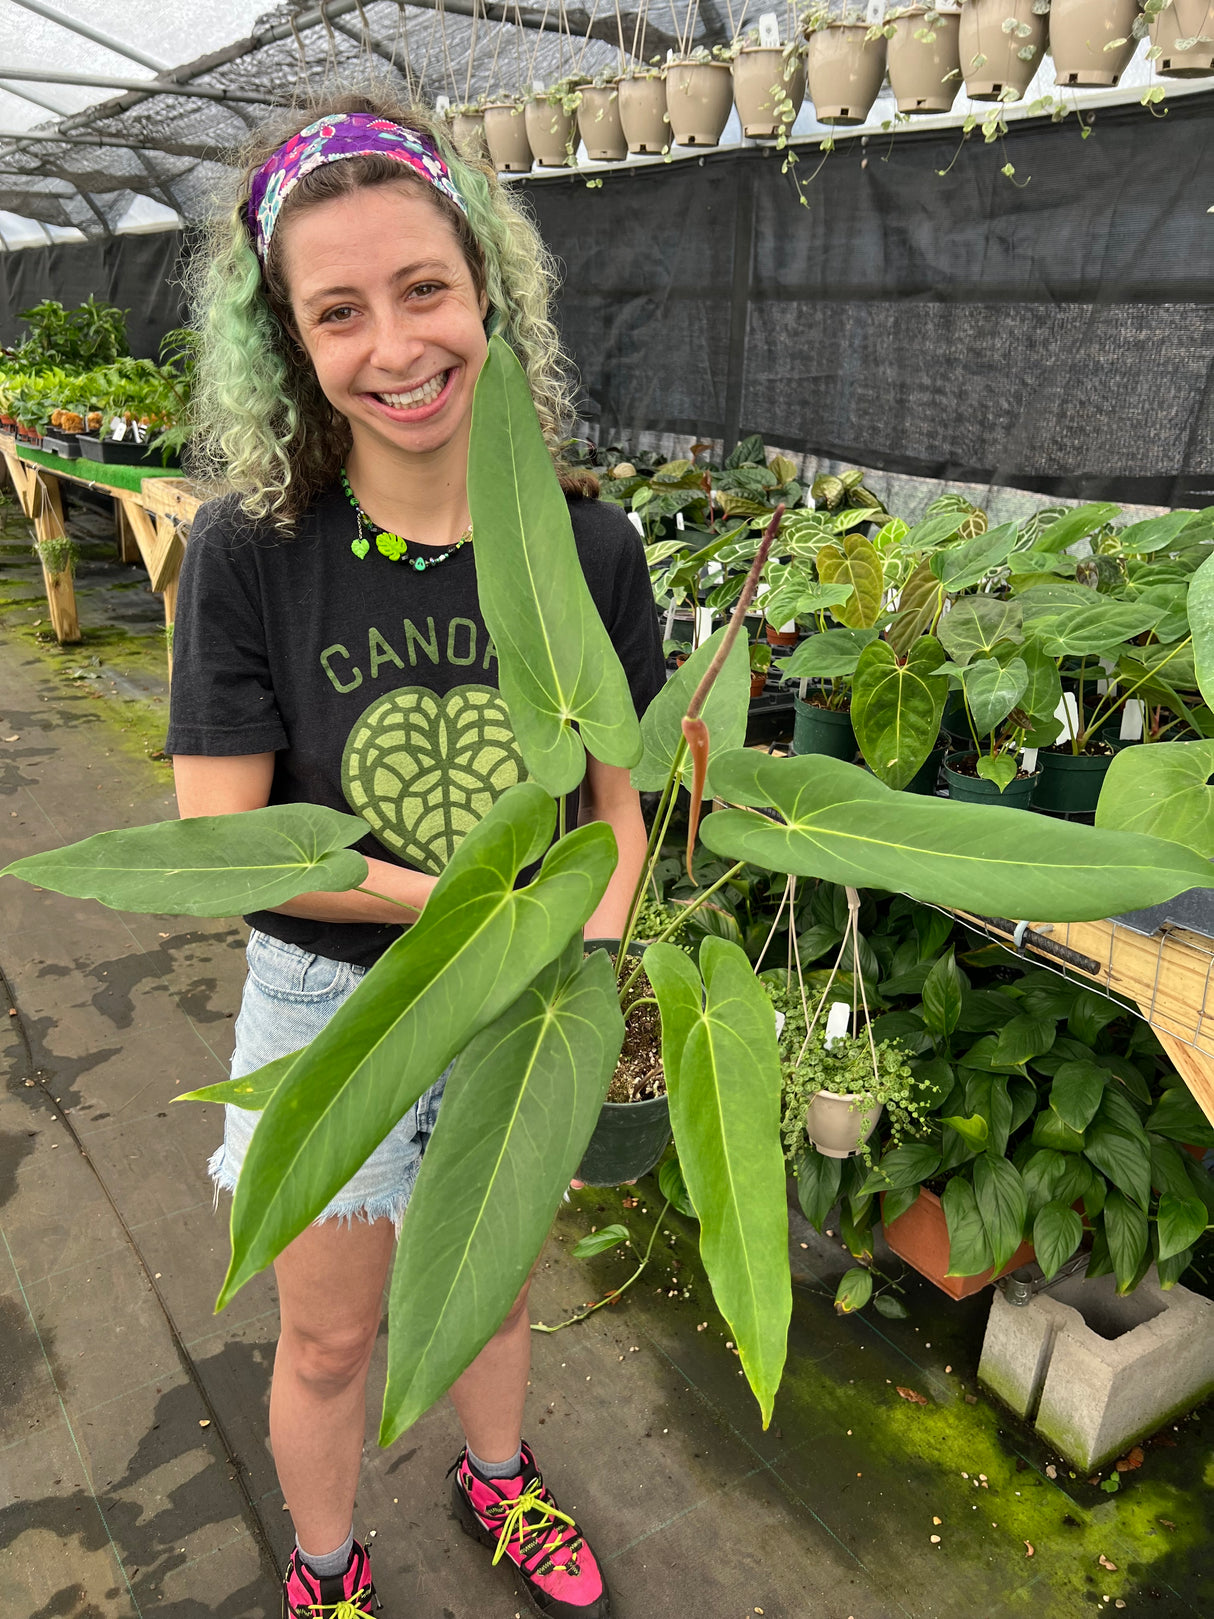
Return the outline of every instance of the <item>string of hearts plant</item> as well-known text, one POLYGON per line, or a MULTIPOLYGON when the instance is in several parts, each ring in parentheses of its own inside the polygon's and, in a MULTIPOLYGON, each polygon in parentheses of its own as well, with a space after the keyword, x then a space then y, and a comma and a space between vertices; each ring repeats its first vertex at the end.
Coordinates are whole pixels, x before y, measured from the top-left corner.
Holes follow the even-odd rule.
MULTIPOLYGON (((749 682, 740 618, 692 656, 638 722, 625 677, 582 576, 563 495, 517 358, 496 336, 476 387, 468 479, 482 611, 498 656, 498 681, 529 778, 504 792, 454 852, 420 917, 387 951, 312 1044, 246 1077, 193 1094, 263 1111, 231 1207, 231 1260, 217 1310, 304 1230, 428 1086, 453 1062, 440 1115, 404 1222, 391 1280, 387 1380, 379 1440, 390 1444, 440 1397, 496 1331, 531 1269, 597 1120, 624 1038, 615 965, 606 950, 583 951, 582 934, 618 859, 610 827, 592 822, 555 837, 558 801, 583 779, 587 749, 602 762, 632 769, 635 786, 664 794, 663 828, 680 784, 693 789, 693 822, 708 795, 729 805, 702 817, 699 840, 717 856, 778 872, 905 892, 924 901, 1034 920, 1085 920, 1155 903, 1206 881, 1208 863, 1193 851, 1156 838, 905 796, 849 764, 816 756, 778 760, 742 747, 749 682), (538 874, 517 888, 518 874, 538 860, 538 874)), ((707 1275, 767 1425, 783 1372, 791 1304, 785 1167, 780 1138, 780 1066, 770 1000, 741 947, 707 935, 696 962, 666 940, 649 945, 641 960, 660 1007, 662 1054, 673 1132, 707 1275)), ((308 892, 360 890, 367 862, 350 847, 368 833, 363 818, 298 803, 111 832, 14 862, 1 874, 126 910, 222 917, 274 906, 308 892)))

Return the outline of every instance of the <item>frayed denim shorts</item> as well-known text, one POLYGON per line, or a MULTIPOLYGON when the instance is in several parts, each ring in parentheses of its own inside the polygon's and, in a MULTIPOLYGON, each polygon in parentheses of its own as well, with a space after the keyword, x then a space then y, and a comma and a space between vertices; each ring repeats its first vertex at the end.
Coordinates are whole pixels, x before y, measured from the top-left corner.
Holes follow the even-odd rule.
MULTIPOLYGON (((253 929, 247 947, 248 974, 235 1027, 236 1045, 231 1067, 231 1078, 242 1078, 275 1059, 301 1048, 317 1036, 359 983, 365 969, 305 951, 253 929)), ((404 1116, 321 1213, 316 1222, 392 1219, 399 1230, 439 1109, 446 1078, 445 1072, 404 1116)), ((226 1106, 223 1144, 210 1158, 207 1169, 216 1187, 216 1205, 220 1190, 234 1191, 260 1112, 226 1106)))

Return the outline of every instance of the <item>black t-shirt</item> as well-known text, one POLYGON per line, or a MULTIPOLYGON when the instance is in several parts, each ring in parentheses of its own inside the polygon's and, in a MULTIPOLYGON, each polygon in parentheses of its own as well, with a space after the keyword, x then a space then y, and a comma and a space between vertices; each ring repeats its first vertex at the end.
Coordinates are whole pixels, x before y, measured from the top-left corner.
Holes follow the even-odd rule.
MULTIPOLYGON (((364 816, 373 830, 356 845, 360 853, 439 875, 463 835, 507 788, 526 776, 506 707, 497 688, 496 658, 476 597, 475 543, 423 572, 371 550, 362 560, 351 552, 356 517, 336 484, 301 516, 291 537, 244 517, 234 496, 206 503, 194 521, 181 574, 174 628, 168 754, 211 756, 276 753, 270 803, 309 802, 364 816)), ((569 508, 577 549, 588 587, 626 673, 639 714, 664 681, 659 624, 641 539, 618 506, 575 498, 569 508)), ((265 911, 245 918, 253 927, 308 951, 365 966, 374 962, 402 931, 391 925, 325 922, 265 911)))

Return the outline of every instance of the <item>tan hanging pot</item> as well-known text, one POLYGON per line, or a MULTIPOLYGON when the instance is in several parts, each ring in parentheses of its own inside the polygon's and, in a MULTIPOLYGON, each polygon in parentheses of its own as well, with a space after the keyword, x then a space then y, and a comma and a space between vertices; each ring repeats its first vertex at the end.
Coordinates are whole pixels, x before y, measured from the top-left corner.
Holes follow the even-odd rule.
POLYGON ((1052 0, 1049 21, 1050 47, 1054 60, 1056 86, 1115 87, 1138 46, 1131 30, 1138 11, 1136 0, 1052 0), (1113 49, 1113 41, 1124 41, 1113 49))
POLYGON ((1214 0, 1172 0, 1171 5, 1150 20, 1151 45, 1160 49, 1161 55, 1154 63, 1157 73, 1164 77, 1191 78, 1214 75, 1214 0), (1181 41, 1189 48, 1179 49, 1181 41))
POLYGON ((959 19, 959 57, 966 93, 974 100, 1000 100, 1007 89, 1014 89, 1016 100, 1022 97, 1040 67, 1046 41, 1046 16, 1034 13, 1033 0, 964 0, 959 19), (1004 32, 1004 25, 1009 19, 1015 21, 1016 29, 1004 32))
POLYGON ((666 71, 667 114, 675 143, 682 146, 711 147, 718 144, 733 104, 732 74, 730 64, 718 62, 675 61, 668 64, 666 71))
POLYGON ((624 134, 619 111, 619 89, 617 83, 604 87, 590 86, 583 89, 578 115, 578 127, 588 158, 595 161, 621 161, 628 155, 628 144, 624 134))
POLYGON ((561 106, 541 97, 528 99, 524 107, 526 136, 535 160, 543 167, 563 168, 571 166, 576 148, 576 116, 561 106))
POLYGON ((527 134, 523 107, 511 103, 487 105, 484 111, 484 135, 491 162, 497 172, 530 172, 533 156, 527 134))
POLYGON ((619 115, 629 153, 636 155, 660 155, 669 149, 671 139, 666 100, 666 85, 661 77, 626 77, 619 82, 619 115))
POLYGON ((880 90, 886 67, 886 39, 882 36, 875 40, 867 40, 867 28, 865 24, 831 23, 810 33, 807 57, 808 88, 817 119, 821 123, 847 125, 864 123, 880 90))
POLYGON ((485 155, 484 116, 482 112, 475 113, 459 113, 454 116, 452 127, 452 137, 457 148, 462 154, 470 158, 479 159, 485 155))
POLYGON ((896 17, 893 23, 894 33, 886 45, 889 76, 899 112, 914 114, 944 113, 950 111, 960 86, 959 16, 955 13, 938 13, 926 7, 917 7, 896 17))
POLYGON ((733 64, 733 95, 744 136, 753 139, 771 139, 788 133, 804 101, 806 82, 804 58, 800 50, 786 55, 783 48, 751 47, 742 47, 733 64), (791 102, 791 115, 786 110, 781 119, 777 103, 791 102))

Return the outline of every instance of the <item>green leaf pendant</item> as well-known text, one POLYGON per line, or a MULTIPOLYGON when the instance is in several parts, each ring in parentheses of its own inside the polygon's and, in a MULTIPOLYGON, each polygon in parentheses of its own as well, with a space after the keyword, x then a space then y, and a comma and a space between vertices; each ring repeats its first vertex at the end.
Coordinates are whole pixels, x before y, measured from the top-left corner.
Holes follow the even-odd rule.
POLYGON ((379 532, 376 537, 376 548, 383 555, 393 561, 397 561, 406 555, 407 547, 406 542, 397 535, 386 532, 379 532))
POLYGON ((354 554, 361 559, 366 557, 370 549, 369 542, 360 532, 357 536, 351 543, 351 549, 354 554))

